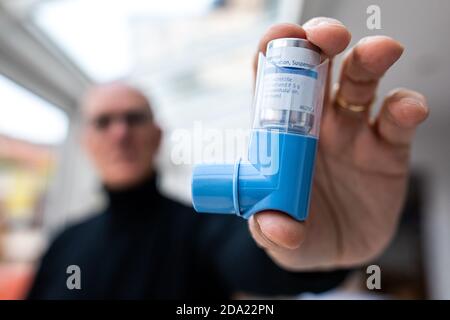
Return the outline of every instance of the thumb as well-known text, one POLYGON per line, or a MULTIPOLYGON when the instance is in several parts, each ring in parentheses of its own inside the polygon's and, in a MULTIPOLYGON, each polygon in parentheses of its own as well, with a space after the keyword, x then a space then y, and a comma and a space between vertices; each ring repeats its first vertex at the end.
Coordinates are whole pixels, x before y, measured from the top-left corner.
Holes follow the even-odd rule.
POLYGON ((272 251, 283 250, 287 249, 292 250, 297 248, 300 246, 304 239, 306 231, 306 227, 304 222, 300 222, 281 212, 277 211, 265 211, 253 215, 249 220, 249 227, 253 237, 259 246, 272 251))

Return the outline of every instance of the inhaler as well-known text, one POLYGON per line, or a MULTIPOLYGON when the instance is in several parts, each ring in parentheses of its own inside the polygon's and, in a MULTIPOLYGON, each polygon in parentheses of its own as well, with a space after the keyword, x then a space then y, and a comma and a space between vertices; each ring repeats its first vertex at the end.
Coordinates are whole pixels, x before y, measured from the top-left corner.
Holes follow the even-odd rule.
POLYGON ((270 41, 267 46, 266 55, 259 53, 254 100, 254 120, 250 135, 247 160, 239 159, 233 164, 201 164, 194 167, 192 181, 192 197, 194 209, 198 212, 203 213, 235 214, 246 219, 258 212, 267 210, 283 212, 300 221, 305 220, 308 215, 322 108, 328 61, 323 61, 320 49, 305 39, 291 38, 282 38, 270 41))

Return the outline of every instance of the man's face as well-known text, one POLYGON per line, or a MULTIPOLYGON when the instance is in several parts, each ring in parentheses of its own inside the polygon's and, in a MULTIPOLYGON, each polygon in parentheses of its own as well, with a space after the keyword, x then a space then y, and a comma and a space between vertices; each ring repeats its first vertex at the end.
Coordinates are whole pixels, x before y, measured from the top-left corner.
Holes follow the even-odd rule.
POLYGON ((122 84, 111 84, 95 88, 87 95, 83 105, 84 128, 83 137, 83 143, 95 165, 105 185, 113 189, 123 189, 138 183, 151 173, 154 163, 154 158, 158 149, 161 138, 160 128, 153 121, 152 114, 147 99, 137 90, 122 84))

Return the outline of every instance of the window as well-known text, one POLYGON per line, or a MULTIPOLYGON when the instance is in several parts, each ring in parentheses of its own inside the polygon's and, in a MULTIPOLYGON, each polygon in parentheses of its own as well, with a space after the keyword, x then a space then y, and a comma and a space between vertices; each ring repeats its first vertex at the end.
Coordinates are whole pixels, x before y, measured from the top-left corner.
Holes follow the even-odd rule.
POLYGON ((14 298, 23 296, 29 281, 30 271, 28 262, 35 260, 43 248, 43 238, 39 231, 43 216, 49 184, 56 164, 56 149, 65 139, 68 127, 68 119, 62 111, 4 77, 0 75, 0 96, 2 101, 0 107, 0 278, 6 279, 0 283, 0 298, 14 298))
MULTIPOLYGON (((64 0, 39 2, 30 10, 35 24, 83 70, 92 78, 98 81, 106 81, 118 78, 125 78, 139 86, 151 99, 151 103, 160 123, 164 129, 166 138, 161 153, 162 160, 161 174, 164 189, 181 200, 190 201, 190 166, 174 166, 169 159, 173 144, 171 137, 175 129, 186 129, 193 132, 200 122, 203 129, 213 128, 221 130, 249 128, 253 85, 252 62, 259 39, 264 32, 277 18, 279 1, 269 0, 199 0, 188 1, 180 0, 151 1, 64 0)), ((241 156, 246 150, 236 150, 241 156)))
POLYGON ((33 143, 52 145, 60 144, 64 140, 67 133, 68 125, 68 119, 64 112, 37 96, 16 84, 5 77, 0 75, 0 94, 2 101, 0 108, 0 134, 7 135, 13 138, 21 139, 33 143))

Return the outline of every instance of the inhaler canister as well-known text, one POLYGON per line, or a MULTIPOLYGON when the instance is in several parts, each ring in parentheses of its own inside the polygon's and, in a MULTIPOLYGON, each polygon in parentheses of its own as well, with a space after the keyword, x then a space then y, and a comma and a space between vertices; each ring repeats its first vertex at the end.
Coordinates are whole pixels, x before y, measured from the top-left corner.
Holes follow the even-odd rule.
POLYGON ((304 134, 310 134, 314 126, 315 119, 317 119, 315 104, 318 76, 315 67, 321 63, 321 52, 319 48, 306 40, 294 38, 282 38, 270 41, 267 46, 265 61, 261 67, 260 88, 262 92, 256 107, 260 111, 259 119, 260 123, 256 127, 271 129, 278 129, 290 132, 304 134))

